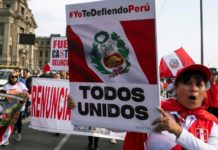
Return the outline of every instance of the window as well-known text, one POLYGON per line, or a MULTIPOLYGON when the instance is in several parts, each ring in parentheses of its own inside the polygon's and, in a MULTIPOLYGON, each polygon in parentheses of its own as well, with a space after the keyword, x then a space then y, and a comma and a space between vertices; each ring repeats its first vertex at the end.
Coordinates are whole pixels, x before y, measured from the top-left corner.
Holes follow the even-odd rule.
POLYGON ((6 8, 10 8, 12 6, 10 4, 6 4, 6 8))
POLYGON ((3 46, 4 45, 0 44, 0 56, 2 56, 3 52, 3 46))
POLYGON ((24 10, 25 10, 22 6, 21 8, 21 14, 24 15, 24 10))
POLYGON ((45 57, 48 57, 48 52, 46 50, 45 55, 45 57))
POLYGON ((9 54, 12 58, 13 56, 12 57, 13 52, 12 45, 10 45, 9 48, 9 54))
POLYGON ((41 68, 42 64, 42 61, 39 61, 39 65, 41 68))
POLYGON ((24 33, 24 28, 20 27, 20 33, 24 33))
POLYGON ((43 52, 41 50, 40 52, 40 57, 44 56, 43 55, 43 52))
POLYGON ((0 25, 0 36, 3 36, 4 34, 4 24, 2 22, 0 25))

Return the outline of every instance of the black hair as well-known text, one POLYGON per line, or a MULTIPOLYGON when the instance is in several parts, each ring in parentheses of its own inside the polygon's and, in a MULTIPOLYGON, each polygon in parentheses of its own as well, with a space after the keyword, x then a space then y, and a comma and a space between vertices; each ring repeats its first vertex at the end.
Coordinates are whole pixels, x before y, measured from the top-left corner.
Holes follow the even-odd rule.
POLYGON ((19 73, 21 73, 21 68, 19 67, 18 67, 13 70, 18 70, 19 73))
POLYGON ((22 70, 26 72, 28 73, 31 71, 27 68, 26 68, 22 70))
POLYGON ((193 77, 196 79, 197 83, 197 85, 201 85, 202 80, 206 85, 207 79, 206 81, 206 76, 200 71, 196 71, 192 70, 194 71, 188 71, 181 74, 175 81, 175 85, 179 85, 177 84, 182 83, 187 84, 189 80, 193 77))

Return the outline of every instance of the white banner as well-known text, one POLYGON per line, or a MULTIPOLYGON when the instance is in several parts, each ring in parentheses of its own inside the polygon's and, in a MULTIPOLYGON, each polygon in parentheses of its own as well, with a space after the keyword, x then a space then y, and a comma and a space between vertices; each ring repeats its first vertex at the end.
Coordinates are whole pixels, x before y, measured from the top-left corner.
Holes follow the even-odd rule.
POLYGON ((52 37, 51 40, 51 45, 50 60, 49 67, 50 65, 50 70, 62 70, 67 71, 69 70, 68 63, 68 51, 67 38, 65 37, 52 37))
POLYGON ((87 123, 87 127, 83 126, 73 126, 71 123, 71 111, 67 107, 67 101, 66 99, 69 93, 69 82, 66 80, 60 80, 44 78, 33 78, 32 91, 31 95, 32 105, 32 112, 30 122, 30 126, 31 128, 49 132, 60 133, 71 134, 91 136, 94 136, 106 138, 113 138, 123 140, 125 136, 125 132, 119 133, 113 132, 107 129, 101 128, 90 128, 87 123))
POLYGON ((155 0, 107 0, 80 4, 66 5, 67 28, 67 32, 69 55, 70 87, 70 94, 76 102, 77 106, 73 113, 72 123, 80 125, 87 124, 93 126, 137 132, 147 132, 152 130, 151 122, 161 115, 156 109, 160 104, 159 84, 157 59, 156 42, 155 13, 155 0))

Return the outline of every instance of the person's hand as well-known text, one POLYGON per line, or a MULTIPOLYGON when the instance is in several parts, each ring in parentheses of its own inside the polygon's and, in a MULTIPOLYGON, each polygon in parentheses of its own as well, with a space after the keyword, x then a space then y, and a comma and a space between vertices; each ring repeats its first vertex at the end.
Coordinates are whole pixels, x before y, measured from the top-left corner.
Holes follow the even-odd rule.
POLYGON ((68 95, 67 102, 67 107, 70 109, 74 109, 76 106, 75 102, 72 98, 72 97, 68 95))
POLYGON ((25 98, 29 99, 30 97, 29 93, 27 92, 23 92, 25 98))
POLYGON ((152 125, 156 126, 153 129, 153 131, 158 132, 167 131, 173 134, 178 138, 180 135, 182 131, 182 127, 178 124, 175 121, 169 114, 162 109, 160 108, 157 109, 161 112, 162 115, 163 116, 155 120, 152 124, 152 125))
POLYGON ((16 95, 23 94, 23 92, 18 91, 15 89, 9 89, 11 90, 7 90, 6 93, 7 94, 12 95, 16 95))

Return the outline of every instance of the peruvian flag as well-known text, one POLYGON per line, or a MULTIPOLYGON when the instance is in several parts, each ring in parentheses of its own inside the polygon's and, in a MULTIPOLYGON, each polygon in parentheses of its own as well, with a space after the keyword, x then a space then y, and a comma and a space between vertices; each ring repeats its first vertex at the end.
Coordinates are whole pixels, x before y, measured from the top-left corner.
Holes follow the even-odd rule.
POLYGON ((132 131, 145 132, 150 128, 150 122, 160 114, 155 110, 159 103, 159 86, 157 74, 157 55, 156 42, 155 19, 155 1, 147 0, 111 0, 109 1, 103 1, 71 5, 66 6, 67 22, 68 55, 70 78, 70 93, 79 106, 73 113, 74 124, 85 124, 91 126, 105 127, 109 128, 124 129, 132 131), (135 110, 139 105, 146 108, 149 117, 144 121, 136 119, 133 115, 135 110), (134 94, 140 94, 142 90, 144 95, 144 99, 140 101, 134 102, 134 94), (115 122, 119 122, 123 125, 118 126, 115 122), (110 117, 111 111, 113 114, 114 117, 110 117), (141 90, 136 92, 132 91, 139 89, 141 90), (79 111, 83 112, 81 116, 79 111), (97 117, 94 115, 97 111, 97 117), (114 110, 109 106, 113 106, 114 110), (94 109, 96 112, 92 112, 94 109))
POLYGON ((6 143, 8 141, 11 134, 13 132, 14 126, 0 126, 0 145, 2 145, 6 143))
POLYGON ((195 136, 202 140, 203 141, 207 141, 208 139, 208 129, 204 128, 196 128, 195 131, 195 136))
POLYGON ((167 77, 175 77, 178 69, 194 64, 196 64, 195 63, 185 50, 182 47, 169 54, 162 57, 161 59, 159 68, 160 72, 160 78, 167 77))

